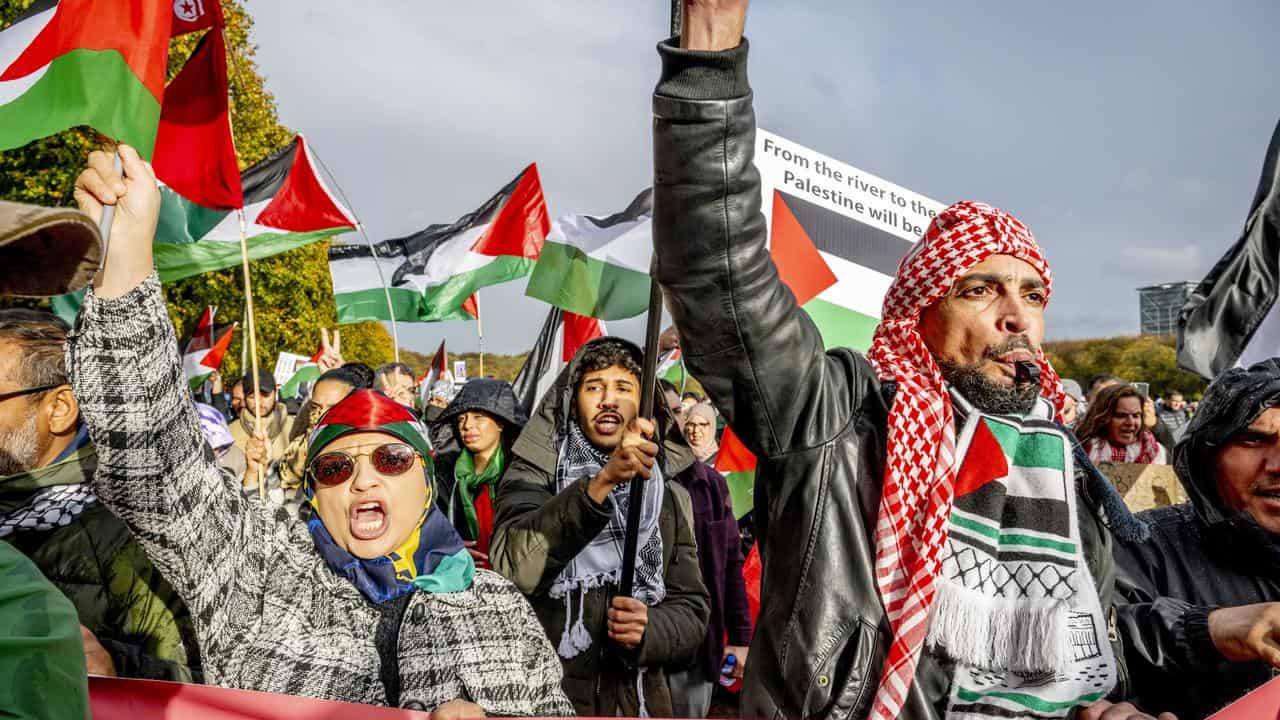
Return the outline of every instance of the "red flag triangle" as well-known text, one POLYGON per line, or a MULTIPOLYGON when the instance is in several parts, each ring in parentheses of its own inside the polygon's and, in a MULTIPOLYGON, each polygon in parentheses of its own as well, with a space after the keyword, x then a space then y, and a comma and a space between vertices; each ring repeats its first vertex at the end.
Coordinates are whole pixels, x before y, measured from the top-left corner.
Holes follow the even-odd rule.
POLYGON ((563 337, 564 347, 563 358, 565 362, 570 361, 582 346, 591 340, 605 335, 603 322, 596 318, 579 315, 564 310, 563 317, 563 337))
POLYGON ((166 89, 153 158, 153 165, 158 178, 183 197, 206 208, 224 210, 240 208, 244 204, 240 173, 233 143, 229 118, 225 47, 221 29, 215 29, 204 36, 182 69, 166 89))
POLYGON ((476 293, 472 293, 462 304, 462 309, 474 318, 479 319, 479 312, 480 314, 478 299, 476 293))
POLYGON ((954 495, 958 498, 974 491, 990 482, 1007 476, 1009 472, 1008 462, 1001 446, 985 422, 978 422, 968 450, 956 475, 954 495))
POLYGON ((470 250, 475 253, 488 256, 511 256, 537 259, 550 228, 550 222, 537 168, 535 163, 529 165, 522 173, 518 182, 496 217, 470 250))
POLYGON ((211 306, 206 306, 184 350, 184 355, 212 348, 214 343, 213 332, 213 320, 216 310, 211 306))
POLYGON ((770 252, 778 271, 781 281, 791 289, 799 305, 803 305, 826 289, 836 284, 837 279, 804 229, 786 204, 781 193, 774 190, 773 202, 770 252))
POLYGON ((289 174, 280 189, 254 221, 257 224, 293 232, 310 232, 342 227, 354 229, 357 223, 330 192, 315 171, 309 150, 302 135, 296 137, 297 147, 289 174))
POLYGON ((214 370, 219 369, 232 339, 236 325, 235 322, 222 330, 222 333, 205 357, 201 360, 200 365, 208 367, 214 370))

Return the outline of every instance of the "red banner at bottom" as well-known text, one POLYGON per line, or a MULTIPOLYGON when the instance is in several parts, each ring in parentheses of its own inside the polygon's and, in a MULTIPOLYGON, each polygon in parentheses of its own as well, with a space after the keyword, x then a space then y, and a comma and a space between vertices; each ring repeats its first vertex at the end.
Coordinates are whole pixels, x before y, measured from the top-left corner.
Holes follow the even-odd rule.
POLYGON ((374 720, 428 720, 430 713, 211 686, 159 681, 98 677, 92 675, 89 680, 91 709, 94 720, 286 720, 339 720, 347 718, 374 720))

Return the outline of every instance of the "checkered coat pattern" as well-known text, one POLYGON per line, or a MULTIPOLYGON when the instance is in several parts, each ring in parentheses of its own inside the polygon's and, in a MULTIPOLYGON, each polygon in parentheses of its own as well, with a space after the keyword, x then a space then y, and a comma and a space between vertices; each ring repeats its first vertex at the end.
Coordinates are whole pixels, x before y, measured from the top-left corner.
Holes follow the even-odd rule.
MULTIPOLYGON (((868 357, 882 380, 897 382, 898 388, 888 421, 886 466, 875 532, 877 581, 893 637, 871 716, 883 720, 897 719, 913 678, 926 633, 952 506, 957 465, 955 425, 951 402, 941 372, 917 329, 921 312, 945 297, 958 278, 986 258, 998 254, 1012 255, 1032 265, 1044 280, 1046 297, 1053 282, 1047 263, 1028 228, 1011 215, 985 204, 965 201, 954 204, 939 214, 903 261, 884 299, 881 324, 877 328, 868 357)), ((1042 392, 1060 411, 1063 400, 1062 384, 1041 350, 1035 359, 1041 371, 1042 392)))
MULTIPOLYGON (((332 572, 318 555, 305 525, 290 522, 285 511, 242 496, 234 480, 221 475, 205 445, 177 354, 177 342, 154 273, 136 289, 115 300, 96 298, 91 290, 66 348, 73 388, 98 449, 99 463, 95 485, 99 498, 134 531, 148 555, 190 606, 208 683, 222 686, 378 705, 386 703, 375 636, 381 613, 349 582, 332 572)), ((401 706, 429 709, 459 697, 480 704, 489 715, 573 715, 573 708, 561 690, 561 664, 526 600, 511 583, 491 571, 478 570, 470 590, 446 594, 414 593, 403 618, 398 643, 401 706)))

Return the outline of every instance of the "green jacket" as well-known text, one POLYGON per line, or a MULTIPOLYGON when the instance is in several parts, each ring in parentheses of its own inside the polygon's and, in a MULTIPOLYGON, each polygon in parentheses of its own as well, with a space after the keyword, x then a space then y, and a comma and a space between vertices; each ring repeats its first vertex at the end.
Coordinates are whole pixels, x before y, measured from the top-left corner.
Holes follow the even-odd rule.
MULTIPOLYGON (((694 458, 677 431, 667 432, 660 459, 667 482, 658 523, 663 545, 665 600, 648 610, 648 624, 641 645, 633 652, 625 652, 608 640, 605 617, 614 589, 598 588, 587 591, 584 601, 585 626, 593 638, 591 648, 564 663, 563 688, 580 716, 638 716, 637 668, 643 668, 644 701, 650 717, 673 717, 663 665, 687 665, 701 646, 710 614, 708 594, 701 579, 689 494, 671 479, 692 464, 694 458)), ((552 599, 546 591, 560 572, 608 524, 613 508, 596 504, 587 494, 585 479, 557 494, 555 475, 560 444, 568 427, 571 390, 568 381, 578 358, 574 358, 547 395, 514 444, 510 464, 498 486, 495 508, 495 528, 490 557, 494 569, 508 578, 525 594, 555 647, 566 627, 565 599, 552 599)))
MULTIPOLYGON (((111 655, 118 676, 189 682, 198 678, 198 662, 190 617, 186 606, 141 549, 126 525, 97 501, 68 524, 50 531, 19 531, 3 538, 32 560, 44 575, 73 602, 81 624, 88 628, 111 655)), ((62 461, 36 470, 0 478, 0 515, 25 505, 36 492, 48 487, 89 482, 96 468, 96 450, 88 444, 62 461)))
POLYGON ((75 610, 64 596, 42 576, 34 565, 11 547, 0 542, 0 716, 24 720, 51 719, 86 719, 90 717, 85 658, 75 610))

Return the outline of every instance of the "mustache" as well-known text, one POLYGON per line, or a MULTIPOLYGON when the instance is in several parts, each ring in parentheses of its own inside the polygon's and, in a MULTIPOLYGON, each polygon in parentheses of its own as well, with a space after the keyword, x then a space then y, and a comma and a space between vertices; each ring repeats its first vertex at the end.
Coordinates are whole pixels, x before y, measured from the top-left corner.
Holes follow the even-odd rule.
POLYGON ((1033 345, 1029 337, 1025 334, 1011 336, 1003 342, 996 345, 988 346, 983 352, 983 357, 992 360, 998 360, 1003 356, 1015 350, 1025 350, 1034 354, 1038 351, 1037 347, 1033 345))

